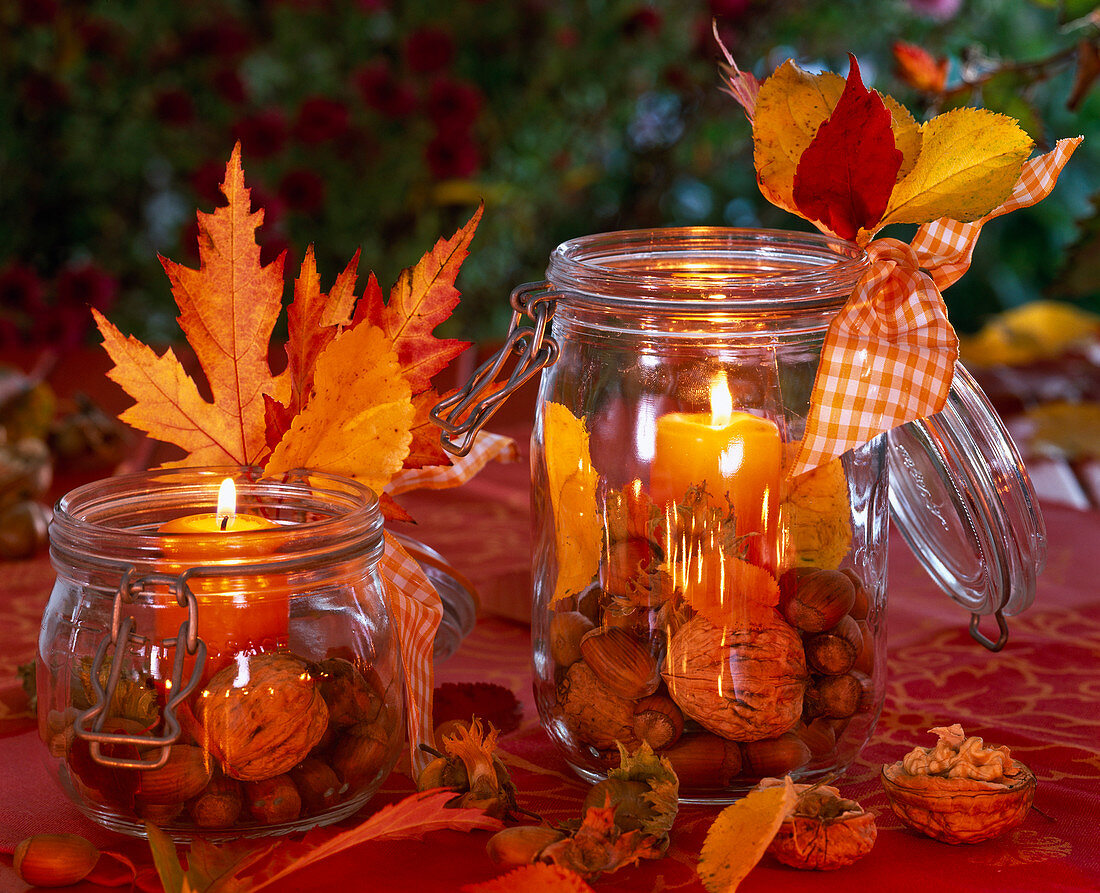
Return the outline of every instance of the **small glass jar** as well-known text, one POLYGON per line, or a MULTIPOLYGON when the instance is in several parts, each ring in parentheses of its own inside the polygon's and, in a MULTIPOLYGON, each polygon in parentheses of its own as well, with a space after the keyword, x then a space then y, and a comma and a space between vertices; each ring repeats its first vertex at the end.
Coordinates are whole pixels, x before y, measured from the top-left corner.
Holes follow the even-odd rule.
POLYGON ((37 660, 38 720, 50 772, 86 816, 116 831, 140 835, 149 821, 179 840, 202 835, 214 839, 286 833, 332 822, 354 813, 373 795, 398 759, 404 739, 404 692, 400 657, 377 564, 383 550, 382 521, 375 495, 351 479, 313 472, 277 480, 260 479, 255 469, 190 468, 126 475, 81 486, 59 500, 50 530, 51 558, 57 577, 42 623, 37 660), (233 477, 237 492, 235 530, 221 529, 214 513, 220 483, 233 477))
POLYGON ((449 448, 459 453, 505 395, 541 369, 531 453, 533 528, 533 669, 537 706, 546 731, 578 774, 594 781, 643 741, 673 763, 686 801, 728 802, 764 777, 790 774, 809 782, 838 777, 869 740, 884 700, 887 532, 891 512, 941 586, 973 612, 972 633, 994 649, 1004 644, 1003 616, 1028 606, 1043 556, 1043 529, 1022 464, 987 402, 960 365, 945 413, 878 437, 803 475, 789 475, 804 432, 826 330, 870 265, 865 253, 850 243, 816 234, 701 228, 612 232, 568 241, 552 253, 545 281, 516 289, 511 336, 501 354, 477 372, 468 387, 435 408, 449 448), (992 643, 977 633, 977 619, 994 612, 1003 634, 992 643), (504 390, 489 387, 510 352, 521 355, 504 390), (900 484, 890 493, 890 469, 900 484))

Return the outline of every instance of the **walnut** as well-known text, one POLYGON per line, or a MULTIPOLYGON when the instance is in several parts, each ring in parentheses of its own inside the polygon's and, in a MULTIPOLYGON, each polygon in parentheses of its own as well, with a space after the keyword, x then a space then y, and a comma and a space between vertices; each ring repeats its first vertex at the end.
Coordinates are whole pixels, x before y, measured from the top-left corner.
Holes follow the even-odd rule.
POLYGON ((706 614, 699 614, 680 628, 670 640, 663 676, 671 696, 686 716, 718 735, 735 741, 754 741, 778 736, 792 728, 800 718, 807 675, 802 642, 796 631, 771 610, 753 613, 750 619, 734 628, 719 625, 706 614))
MULTIPOLYGON (((878 835, 874 813, 864 811, 858 803, 841 797, 839 790, 833 787, 795 784, 798 797, 794 811, 784 819, 768 850, 780 862, 799 869, 831 870, 850 865, 870 852, 878 835)), ((760 788, 782 783, 781 779, 769 778, 761 781, 760 788)))
POLYGON ((204 742, 215 755, 227 776, 243 781, 257 781, 285 773, 305 757, 327 730, 329 712, 316 680, 305 662, 289 654, 255 654, 244 666, 230 665, 214 675, 198 697, 198 720, 203 729, 204 742))
POLYGON ((1034 796, 1035 778, 1028 768, 1011 757, 1008 747, 985 747, 980 737, 966 737, 959 724, 930 730, 940 738, 934 748, 916 748, 894 764, 884 766, 881 778, 893 810, 909 828, 946 843, 975 843, 998 836, 1021 822, 1030 808, 1034 796))
POLYGON ((558 699, 564 724, 579 741, 603 750, 614 749, 616 742, 633 743, 634 702, 616 694, 604 684, 584 661, 579 661, 570 667, 558 690, 558 699))

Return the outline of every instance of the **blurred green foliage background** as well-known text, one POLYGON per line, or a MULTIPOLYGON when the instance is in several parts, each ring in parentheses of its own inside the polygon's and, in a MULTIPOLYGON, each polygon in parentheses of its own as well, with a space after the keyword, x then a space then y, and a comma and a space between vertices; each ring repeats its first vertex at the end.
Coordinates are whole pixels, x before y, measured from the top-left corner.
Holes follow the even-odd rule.
POLYGON ((1044 296, 1063 297, 1100 309, 1100 229, 1095 202, 1100 200, 1100 90, 1090 90, 1100 37, 1095 0, 455 0, 446 4, 424 0, 113 0, 24 0, 0 5, 0 346, 30 342, 65 346, 90 337, 88 305, 107 308, 122 329, 154 342, 178 339, 174 305, 157 254, 197 266, 195 211, 219 204, 218 184, 235 141, 241 139, 246 177, 267 217, 260 234, 266 260, 287 249, 287 282, 293 280, 307 245, 315 244, 324 289, 361 247, 360 275, 373 268, 385 288, 441 235, 450 235, 485 199, 485 216, 458 284, 465 295, 446 335, 489 339, 504 335, 511 287, 541 277, 549 251, 564 239, 608 229, 690 224, 807 228, 807 224, 764 203, 754 182, 750 125, 721 84, 711 18, 740 65, 762 77, 787 58, 846 74, 848 51, 858 56, 866 83, 905 102, 919 118, 953 104, 980 104, 1018 116, 1041 146, 1078 133, 1087 137, 1050 200, 986 227, 971 272, 946 294, 956 326, 969 332, 994 312, 1044 296), (897 39, 915 44, 949 65, 945 89, 920 92, 899 78, 891 50, 897 39))

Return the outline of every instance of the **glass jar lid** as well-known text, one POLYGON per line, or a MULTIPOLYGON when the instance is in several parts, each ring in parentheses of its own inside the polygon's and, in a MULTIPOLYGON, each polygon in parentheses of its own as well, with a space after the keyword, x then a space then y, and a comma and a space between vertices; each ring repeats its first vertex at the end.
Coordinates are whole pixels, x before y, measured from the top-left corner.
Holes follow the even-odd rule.
POLYGON ((921 564, 943 590, 971 614, 971 635, 988 648, 999 650, 1007 640, 1005 616, 1022 613, 1034 600, 1037 577, 1046 560, 1046 531, 1037 500, 1020 454, 989 401, 968 371, 959 362, 946 406, 937 415, 901 426, 889 432, 890 502, 893 521, 921 564), (989 640, 977 628, 981 616, 994 614, 1000 630, 998 640, 989 640))

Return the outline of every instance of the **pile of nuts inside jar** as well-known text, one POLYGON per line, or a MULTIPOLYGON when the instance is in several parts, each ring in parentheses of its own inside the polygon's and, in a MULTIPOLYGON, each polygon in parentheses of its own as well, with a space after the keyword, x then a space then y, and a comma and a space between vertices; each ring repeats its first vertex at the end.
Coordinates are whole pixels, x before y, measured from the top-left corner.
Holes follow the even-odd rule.
POLYGON ((750 786, 763 777, 780 775, 835 758, 838 738, 852 718, 874 710, 874 652, 867 590, 853 571, 800 565, 778 574, 752 553, 752 546, 732 538, 721 514, 702 502, 662 513, 647 506, 628 506, 619 519, 608 509, 607 540, 596 581, 579 594, 552 602, 547 635, 556 688, 552 696, 567 750, 581 763, 612 763, 616 741, 632 748, 644 742, 671 762, 684 787, 714 790, 750 786))
MULTIPOLYGON (((88 742, 74 735, 73 720, 94 698, 88 658, 78 661, 72 680, 72 706, 44 717, 42 733, 52 756, 64 760, 64 770, 83 803, 174 830, 246 830, 316 819, 371 790, 394 765, 403 740, 403 708, 393 689, 360 662, 333 655, 314 664, 290 653, 260 653, 222 668, 176 709, 183 731, 178 742, 170 745, 167 763, 155 769, 130 769, 105 765, 94 758, 88 742)), ((164 701, 163 684, 122 676, 102 731, 138 735, 158 733, 164 701)), ((107 757, 154 761, 159 749, 107 742, 101 749, 107 757)))

